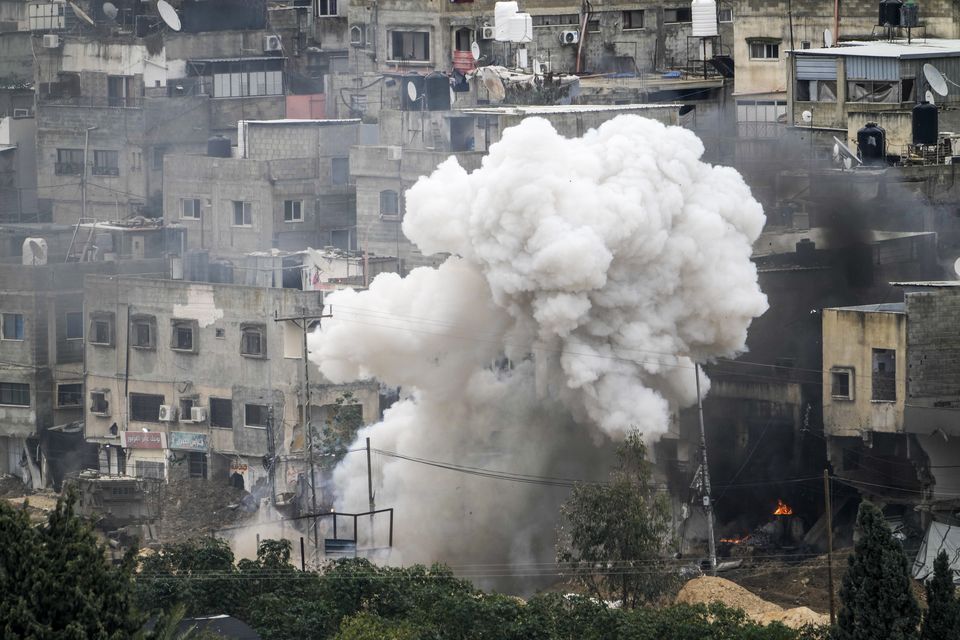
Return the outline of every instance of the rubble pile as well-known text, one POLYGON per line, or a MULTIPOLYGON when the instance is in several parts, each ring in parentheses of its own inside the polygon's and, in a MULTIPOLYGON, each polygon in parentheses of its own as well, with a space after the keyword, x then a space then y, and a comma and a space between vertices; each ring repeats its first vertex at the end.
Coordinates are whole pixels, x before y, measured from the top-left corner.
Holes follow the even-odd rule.
POLYGON ((688 581, 677 595, 676 604, 704 604, 719 602, 731 607, 743 610, 748 617, 761 624, 767 624, 776 621, 793 628, 798 628, 808 625, 820 625, 829 623, 829 616, 815 612, 807 607, 785 608, 761 598, 731 581, 722 578, 705 576, 688 581))

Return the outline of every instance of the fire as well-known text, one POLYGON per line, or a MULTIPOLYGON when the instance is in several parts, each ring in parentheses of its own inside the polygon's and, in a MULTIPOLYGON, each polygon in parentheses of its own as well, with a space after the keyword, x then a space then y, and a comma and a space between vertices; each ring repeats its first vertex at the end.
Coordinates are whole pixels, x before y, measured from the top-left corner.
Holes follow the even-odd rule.
POLYGON ((793 515, 793 509, 786 504, 779 498, 777 507, 773 513, 773 515, 780 516, 793 515))
POLYGON ((721 543, 725 543, 737 545, 747 542, 750 538, 750 534, 746 534, 742 537, 726 538, 721 538, 720 541, 721 543))

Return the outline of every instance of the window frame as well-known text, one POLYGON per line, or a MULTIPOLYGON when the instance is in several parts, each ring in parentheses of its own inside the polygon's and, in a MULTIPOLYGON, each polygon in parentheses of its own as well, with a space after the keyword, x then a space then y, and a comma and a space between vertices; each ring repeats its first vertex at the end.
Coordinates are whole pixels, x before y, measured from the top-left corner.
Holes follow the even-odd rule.
POLYGON ((846 401, 853 401, 856 399, 855 394, 855 368, 846 366, 831 367, 830 374, 830 395, 833 400, 846 401), (835 384, 835 380, 834 376, 846 375, 847 379, 847 395, 840 395, 834 392, 835 384))
POLYGON ((338 0, 317 0, 316 5, 316 17, 322 18, 339 17, 338 8, 338 0))
POLYGON ((261 359, 266 359, 267 355, 266 325, 259 323, 242 323, 240 329, 240 354, 246 358, 261 359), (255 333, 259 336, 259 349, 255 352, 247 350, 247 335, 255 333))
POLYGON ((400 192, 393 189, 384 189, 379 191, 379 208, 380 218, 392 220, 401 219, 402 217, 401 213, 402 207, 400 200, 400 192), (392 194, 395 212, 391 212, 385 211, 384 200, 385 194, 392 194))
POLYGON ((88 344, 104 347, 113 347, 115 343, 115 331, 114 314, 111 312, 92 312, 90 315, 90 329, 88 335, 91 337, 87 339, 88 344), (100 325, 106 325, 106 341, 102 340, 98 329, 100 325))
POLYGON ((231 200, 232 210, 231 226, 241 228, 253 228, 253 223, 252 201, 243 200, 231 200), (240 224, 237 223, 239 213, 240 224))
POLYGON ((767 62, 780 60, 781 48, 782 41, 778 40, 758 39, 747 40, 748 52, 748 58, 753 61, 765 61, 767 62), (762 51, 764 55, 759 57, 755 55, 754 46, 762 47, 762 51), (770 47, 775 47, 776 55, 772 56, 768 55, 771 51, 770 47))
POLYGON ((623 10, 621 13, 621 29, 624 31, 636 31, 645 29, 645 11, 642 9, 632 9, 630 10, 623 10), (633 26, 633 21, 628 17, 632 14, 640 14, 640 26, 633 26), (627 26, 629 21, 630 26, 627 26))
POLYGON ((233 415, 233 402, 231 398, 224 398, 211 396, 208 400, 209 404, 208 419, 210 427, 220 429, 233 429, 234 416, 233 415), (222 411, 226 410, 226 416, 229 417, 230 425, 225 425, 219 422, 219 419, 223 417, 222 411), (214 408, 219 405, 219 410, 214 408), (226 407, 221 403, 227 403, 226 407))
POLYGON ((90 406, 89 410, 92 415, 101 416, 110 416, 110 395, 109 390, 101 389, 91 390, 89 394, 90 406), (98 410, 97 400, 96 395, 103 402, 103 406, 102 410, 98 410))
POLYGON ((188 476, 191 478, 197 478, 208 479, 208 458, 206 453, 202 452, 196 452, 192 451, 188 452, 187 463, 188 476))
POLYGON ((0 406, 19 407, 28 407, 32 406, 30 394, 31 393, 30 384, 21 382, 0 382, 0 406), (16 401, 14 395, 22 397, 25 392, 27 401, 16 401))
POLYGON ((56 407, 59 409, 75 409, 83 407, 84 394, 82 382, 63 382, 56 385, 56 407), (71 393, 62 391, 63 387, 79 387, 79 392, 71 392, 76 398, 76 402, 73 404, 67 404, 62 401, 62 398, 65 393, 71 393))
POLYGON ((115 150, 101 149, 95 149, 93 152, 93 161, 91 169, 91 174, 99 176, 113 176, 115 177, 120 175, 119 160, 120 152, 115 150))
MULTIPOLYGON (((66 311, 64 315, 64 320, 65 324, 64 329, 65 340, 69 341, 82 340, 84 339, 84 324, 83 311, 66 311), (79 318, 79 336, 75 335, 71 335, 71 317, 79 318)), ((73 328, 77 328, 75 322, 73 328)))
POLYGON ((888 348, 871 348, 871 403, 897 403, 897 350, 888 348), (892 371, 879 372, 878 367, 878 353, 887 354, 894 365, 892 371))
POLYGON ((161 423, 159 416, 159 407, 166 404, 165 396, 161 394, 151 394, 147 393, 131 392, 129 396, 128 416, 130 421, 138 422, 161 423), (153 404, 158 397, 157 410, 154 412, 148 411, 147 414, 152 416, 152 418, 147 418, 137 417, 137 414, 142 415, 141 411, 152 408, 153 404), (135 401, 144 402, 146 398, 150 398, 150 404, 147 408, 141 404, 136 410, 134 406, 135 401))
POLYGON ((722 24, 728 24, 734 22, 734 15, 732 7, 718 7, 718 22, 722 24), (723 19, 723 15, 724 11, 728 13, 729 17, 728 19, 723 19))
POLYGON ((350 182, 349 156, 331 157, 331 185, 336 186, 348 186, 350 182), (338 180, 338 176, 342 176, 342 180, 338 180))
POLYGON ((692 10, 690 6, 684 7, 667 7, 663 8, 663 25, 678 24, 688 24, 692 23, 692 10), (674 13, 674 19, 667 20, 667 11, 674 13))
POLYGON ((0 340, 21 342, 25 341, 25 321, 23 313, 13 312, 4 312, 0 314, 0 340), (7 334, 7 318, 12 317, 15 325, 15 336, 10 338, 7 334))
POLYGON ((198 353, 199 341, 199 324, 197 320, 181 319, 171 319, 171 328, 170 349, 178 353, 193 354, 198 353), (190 347, 184 347, 180 346, 179 338, 182 330, 189 330, 190 334, 190 347))
POLYGON ((285 223, 302 223, 304 220, 303 212, 304 206, 304 200, 290 199, 292 200, 284 200, 284 215, 283 219, 285 223))
POLYGON ((84 154, 83 149, 75 148, 57 148, 57 158, 55 164, 55 175, 82 175, 84 171, 84 154))
POLYGON ((157 344, 157 336, 156 317, 151 315, 133 315, 131 319, 129 331, 131 335, 130 343, 130 347, 142 350, 156 350, 157 344), (139 331, 142 326, 146 326, 148 333, 148 339, 146 343, 141 343, 139 331))
POLYGON ((267 429, 269 425, 269 405, 254 403, 244 403, 244 425, 246 428, 261 429, 267 429), (257 407, 262 409, 263 413, 261 417, 263 421, 262 424, 252 424, 249 422, 250 414, 250 408, 257 407))
MULTIPOLYGON (((430 27, 412 27, 408 29, 389 29, 387 32, 388 54, 388 62, 401 62, 407 64, 429 64, 433 61, 432 50, 432 35, 430 27), (397 37, 401 38, 401 49, 405 48, 404 36, 425 36, 426 39, 424 45, 426 56, 425 58, 405 57, 402 55, 398 55, 395 49, 397 42, 397 37)), ((411 49, 416 50, 416 43, 411 41, 411 49)))
POLYGON ((203 203, 200 198, 180 198, 179 200, 180 220, 198 221, 201 220, 203 203), (187 215, 187 203, 191 203, 192 207, 191 207, 193 215, 187 215))

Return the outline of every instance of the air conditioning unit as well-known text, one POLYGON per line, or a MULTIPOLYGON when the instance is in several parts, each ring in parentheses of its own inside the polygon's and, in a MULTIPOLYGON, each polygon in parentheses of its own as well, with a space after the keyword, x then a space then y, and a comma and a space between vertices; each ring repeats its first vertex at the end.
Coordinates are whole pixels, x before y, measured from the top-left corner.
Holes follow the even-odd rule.
POLYGON ((159 421, 164 422, 172 422, 176 420, 176 410, 173 406, 169 405, 161 405, 159 411, 159 421))
POLYGON ((263 52, 278 52, 282 51, 282 42, 279 35, 265 35, 263 38, 263 52))
POLYGON ((481 39, 486 40, 493 40, 495 37, 495 28, 491 26, 484 25, 481 30, 481 39))
POLYGON ((199 423, 205 422, 207 419, 207 407, 191 407, 190 417, 192 422, 199 423))
POLYGON ((559 37, 561 45, 573 45, 579 43, 580 39, 580 34, 579 30, 565 30, 560 32, 559 37))
POLYGON ((363 47, 365 44, 365 25, 361 24, 355 24, 350 27, 350 45, 356 47, 363 47))
POLYGON ((60 36, 57 34, 45 34, 42 38, 42 47, 49 49, 55 49, 60 47, 60 36))

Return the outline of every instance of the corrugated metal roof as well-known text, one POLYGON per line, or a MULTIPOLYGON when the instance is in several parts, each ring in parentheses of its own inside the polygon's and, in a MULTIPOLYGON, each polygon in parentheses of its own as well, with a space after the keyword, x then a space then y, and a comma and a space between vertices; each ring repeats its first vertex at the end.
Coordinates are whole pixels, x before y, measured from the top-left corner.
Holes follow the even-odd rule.
POLYGON ((845 42, 836 47, 793 50, 787 51, 793 55, 848 56, 885 57, 904 59, 920 59, 940 57, 955 57, 960 56, 960 40, 927 38, 922 40, 914 39, 912 43, 908 44, 904 41, 855 41, 845 42))
POLYGON ((846 58, 846 78, 854 80, 889 81, 899 80, 900 76, 898 58, 889 58, 858 56, 846 58))
POLYGON ((800 56, 798 55, 796 59, 796 78, 799 80, 836 80, 837 76, 836 67, 836 58, 823 56, 800 56))

